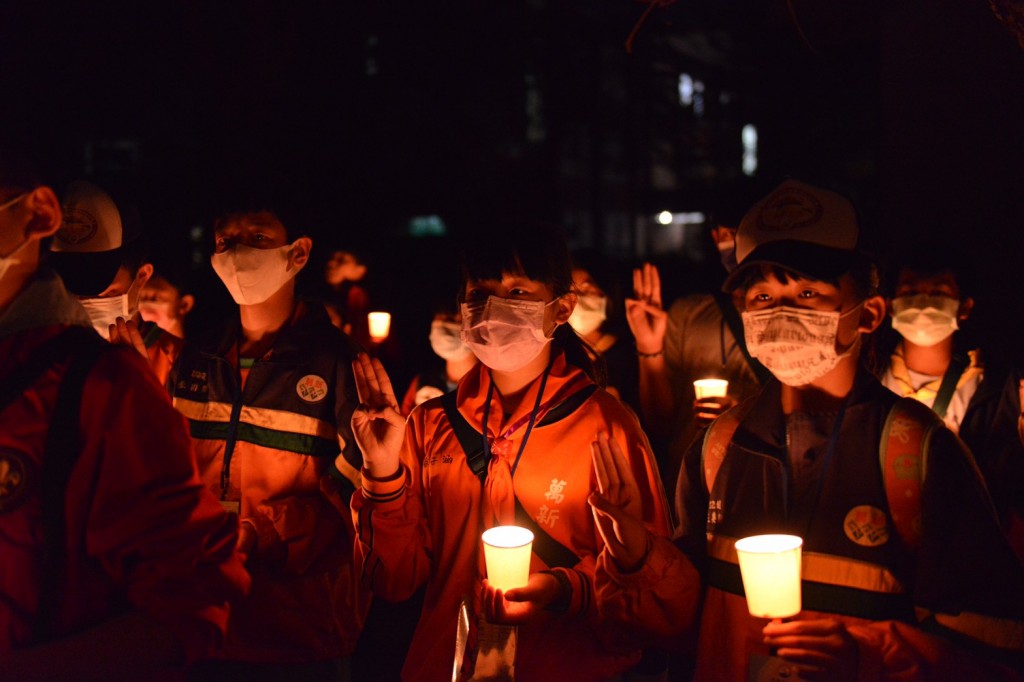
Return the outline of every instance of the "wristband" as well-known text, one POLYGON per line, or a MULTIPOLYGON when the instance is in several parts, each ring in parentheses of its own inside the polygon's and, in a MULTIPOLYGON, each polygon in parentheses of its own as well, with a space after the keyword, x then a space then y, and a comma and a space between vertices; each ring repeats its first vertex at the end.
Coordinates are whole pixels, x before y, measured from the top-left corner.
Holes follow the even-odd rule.
POLYGON ((638 350, 636 351, 636 355, 641 358, 653 358, 665 355, 664 354, 664 348, 654 353, 645 353, 638 350))

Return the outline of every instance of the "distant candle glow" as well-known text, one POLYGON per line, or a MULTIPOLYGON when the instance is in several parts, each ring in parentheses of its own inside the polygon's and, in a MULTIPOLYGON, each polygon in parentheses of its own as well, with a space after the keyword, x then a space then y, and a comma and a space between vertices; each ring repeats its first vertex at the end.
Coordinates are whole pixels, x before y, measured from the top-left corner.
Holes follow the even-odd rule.
POLYGON ((375 341, 380 342, 384 340, 388 337, 391 321, 391 317, 390 313, 384 312, 369 312, 368 317, 369 331, 371 338, 375 341))
POLYGON ((716 397, 723 397, 727 395, 728 381, 721 379, 701 379, 693 382, 695 393, 695 397, 698 399, 716 397))

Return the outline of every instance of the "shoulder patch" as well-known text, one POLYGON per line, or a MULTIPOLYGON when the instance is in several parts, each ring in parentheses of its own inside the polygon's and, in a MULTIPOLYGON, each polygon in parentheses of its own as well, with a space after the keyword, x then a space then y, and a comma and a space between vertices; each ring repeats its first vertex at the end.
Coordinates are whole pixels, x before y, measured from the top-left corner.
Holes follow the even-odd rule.
POLYGON ((326 396, 328 392, 328 386, 326 380, 316 375, 311 374, 302 377, 296 384, 296 391, 299 397, 305 402, 314 403, 322 401, 326 396))
POLYGON ((2 450, 0 454, 0 513, 12 511, 21 505, 25 500, 34 484, 35 472, 34 466, 30 459, 22 453, 11 450, 2 450))
POLYGON ((844 520, 844 531, 849 540, 859 545, 867 547, 875 547, 885 544, 889 538, 888 520, 885 513, 876 507, 868 505, 861 505, 851 509, 847 514, 844 520))

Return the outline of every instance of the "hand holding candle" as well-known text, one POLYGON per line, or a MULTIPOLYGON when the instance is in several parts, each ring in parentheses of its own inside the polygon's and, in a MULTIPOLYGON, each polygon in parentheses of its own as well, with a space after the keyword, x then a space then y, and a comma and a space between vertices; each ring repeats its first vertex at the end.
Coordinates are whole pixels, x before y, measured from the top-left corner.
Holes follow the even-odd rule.
POLYGON ((709 424, 716 418, 736 404, 736 400, 728 395, 728 380, 707 378, 693 381, 695 397, 693 408, 695 421, 702 426, 709 424))

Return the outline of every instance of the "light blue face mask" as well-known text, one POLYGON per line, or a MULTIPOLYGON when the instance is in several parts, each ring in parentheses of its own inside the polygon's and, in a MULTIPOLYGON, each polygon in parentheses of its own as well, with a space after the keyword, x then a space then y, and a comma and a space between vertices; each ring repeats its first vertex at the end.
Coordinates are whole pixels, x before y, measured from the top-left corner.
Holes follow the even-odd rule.
POLYGON ((28 191, 22 194, 15 197, 1 205, 0 206, 0 211, 5 210, 12 206, 24 198, 28 196, 28 191))

